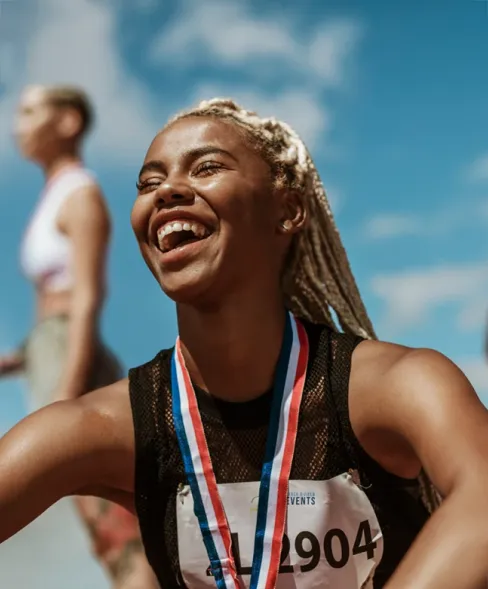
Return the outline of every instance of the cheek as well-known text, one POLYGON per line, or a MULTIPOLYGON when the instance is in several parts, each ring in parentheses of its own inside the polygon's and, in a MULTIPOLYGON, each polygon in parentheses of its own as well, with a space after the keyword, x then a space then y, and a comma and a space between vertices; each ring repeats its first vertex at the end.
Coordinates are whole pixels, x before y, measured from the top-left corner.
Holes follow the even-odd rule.
POLYGON ((21 135, 24 140, 28 142, 31 146, 37 150, 42 150, 43 148, 56 141, 57 135, 56 130, 52 124, 48 121, 38 120, 29 120, 22 127, 21 135))
POLYGON ((133 230, 138 240, 140 241, 146 238, 148 231, 148 227, 150 214, 150 210, 143 197, 138 197, 133 206, 130 219, 133 230))
POLYGON ((245 228, 254 232, 260 228, 269 228, 273 223, 273 215, 272 197, 267 190, 263 190, 262 184, 258 186, 241 178, 239 182, 234 178, 215 181, 212 186, 208 186, 209 190, 207 200, 220 218, 222 223, 241 230, 245 228))

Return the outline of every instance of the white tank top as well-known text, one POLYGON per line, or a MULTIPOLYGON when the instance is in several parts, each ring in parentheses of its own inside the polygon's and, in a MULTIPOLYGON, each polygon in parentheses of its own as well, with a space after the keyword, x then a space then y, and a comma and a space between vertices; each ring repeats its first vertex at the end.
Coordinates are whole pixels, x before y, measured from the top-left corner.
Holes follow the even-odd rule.
POLYGON ((62 171, 47 184, 41 196, 37 207, 25 233, 21 249, 21 266, 26 276, 38 286, 50 291, 56 291, 69 290, 73 284, 71 249, 70 240, 60 232, 57 225, 58 217, 61 208, 65 201, 78 189, 96 183, 94 176, 85 169, 78 167, 71 167, 62 171))

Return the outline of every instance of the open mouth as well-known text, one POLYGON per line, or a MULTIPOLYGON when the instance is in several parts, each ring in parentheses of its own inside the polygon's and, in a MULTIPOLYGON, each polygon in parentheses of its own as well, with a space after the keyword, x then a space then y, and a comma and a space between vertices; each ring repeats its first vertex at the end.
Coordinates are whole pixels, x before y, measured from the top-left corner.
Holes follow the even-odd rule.
POLYGON ((174 221, 166 223, 158 230, 157 235, 159 249, 164 253, 166 253, 189 244, 206 239, 210 235, 210 231, 206 227, 200 223, 195 221, 182 220, 180 221, 174 221))

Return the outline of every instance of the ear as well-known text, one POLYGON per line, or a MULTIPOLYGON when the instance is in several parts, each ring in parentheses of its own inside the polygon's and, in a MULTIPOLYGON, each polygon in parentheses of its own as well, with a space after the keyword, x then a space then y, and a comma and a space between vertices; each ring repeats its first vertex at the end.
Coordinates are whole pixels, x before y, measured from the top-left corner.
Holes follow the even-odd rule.
POLYGON ((72 139, 80 135, 82 127, 82 119, 80 113, 76 109, 70 108, 64 108, 60 114, 58 122, 58 129, 60 136, 64 139, 72 139))
POLYGON ((283 194, 282 203, 282 210, 281 217, 279 222, 278 231, 284 234, 294 234, 300 231, 307 221, 307 212, 302 195, 297 192, 292 191, 288 191, 283 194))

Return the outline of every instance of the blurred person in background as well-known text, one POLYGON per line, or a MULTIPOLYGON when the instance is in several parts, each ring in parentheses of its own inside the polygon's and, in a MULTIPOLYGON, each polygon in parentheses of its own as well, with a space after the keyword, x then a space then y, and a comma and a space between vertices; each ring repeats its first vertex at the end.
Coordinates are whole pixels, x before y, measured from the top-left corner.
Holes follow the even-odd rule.
MULTIPOLYGON (((0 358, 0 376, 22 373, 27 377, 30 409, 35 411, 54 401, 75 399, 95 388, 108 385, 122 377, 122 369, 117 359, 102 342, 99 329, 100 316, 104 304, 106 264, 111 225, 109 212, 101 190, 92 174, 84 167, 81 152, 83 141, 93 122, 92 106, 86 94, 78 88, 61 86, 32 86, 25 89, 19 104, 15 133, 22 156, 37 165, 44 171, 45 185, 24 236, 21 251, 21 267, 34 286, 36 295, 36 323, 24 343, 14 352, 0 358)), ((120 506, 98 498, 86 496, 75 498, 76 506, 92 538, 93 550, 117 589, 146 589, 156 586, 143 552, 136 518, 120 506)))

